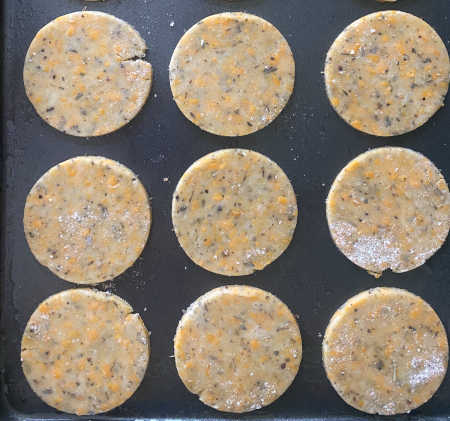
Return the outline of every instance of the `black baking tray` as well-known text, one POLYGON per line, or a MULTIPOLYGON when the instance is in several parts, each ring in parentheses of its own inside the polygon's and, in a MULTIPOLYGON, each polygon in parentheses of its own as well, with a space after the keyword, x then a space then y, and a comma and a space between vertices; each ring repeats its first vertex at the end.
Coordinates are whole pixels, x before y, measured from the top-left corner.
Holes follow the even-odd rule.
MULTIPOLYGON (((348 298, 363 290, 380 285, 405 288, 421 296, 435 308, 446 327, 450 326, 450 241, 422 267, 404 274, 386 273, 377 280, 347 260, 335 247, 328 232, 324 203, 330 185, 341 168, 351 159, 370 148, 387 145, 404 146, 425 153, 450 180, 450 106, 443 108, 427 124, 411 133, 395 138, 377 138, 355 131, 336 115, 327 101, 322 73, 325 55, 332 42, 344 27, 359 17, 375 11, 391 8, 407 11, 423 18, 436 29, 448 47, 450 38, 450 0, 401 0, 394 4, 363 0, 110 0, 95 3, 78 0, 2 0, 2 106, 1 259, 0 263, 1 305, 1 375, 0 420, 63 420, 76 418, 48 407, 32 392, 23 375, 20 364, 20 341, 25 324, 37 305, 50 295, 75 286, 56 277, 33 258, 23 234, 22 215, 27 193, 34 183, 48 168, 70 157, 81 155, 101 155, 120 161, 138 174, 152 197, 153 221, 149 243, 135 265, 114 281, 99 285, 99 289, 111 291, 126 299, 142 317, 151 334, 152 353, 148 371, 139 389, 124 405, 104 415, 79 418, 107 420, 188 419, 244 419, 347 420, 384 418, 366 415, 351 408, 340 399, 327 380, 321 361, 322 335, 332 314, 348 298), (183 309, 203 293, 215 287, 232 283, 246 284, 263 288, 278 296, 298 315, 303 341, 303 359, 298 376, 285 394, 269 407, 241 416, 220 413, 204 405, 184 387, 177 374, 173 357, 173 337, 183 309), (29 44, 38 30, 55 17, 85 8, 112 13, 134 25, 147 42, 149 59, 154 67, 154 84, 148 101, 139 115, 127 126, 110 135, 88 139, 71 137, 54 130, 38 117, 25 95, 22 77, 23 62, 29 44), (171 225, 171 195, 179 178, 191 163, 207 153, 224 147, 239 147, 253 149, 269 156, 286 171, 298 196, 299 220, 293 243, 280 258, 260 273, 243 277, 229 278, 208 272, 193 264, 179 246, 171 225), (214 13, 239 10, 250 12, 265 18, 277 26, 287 39, 294 53, 297 66, 295 91, 285 110, 270 126, 255 134, 233 139, 215 136, 202 131, 182 116, 171 96, 168 78, 168 64, 175 45, 186 29, 202 18, 214 13)), ((395 420, 450 420, 450 374, 430 401, 409 415, 395 416, 395 420)))

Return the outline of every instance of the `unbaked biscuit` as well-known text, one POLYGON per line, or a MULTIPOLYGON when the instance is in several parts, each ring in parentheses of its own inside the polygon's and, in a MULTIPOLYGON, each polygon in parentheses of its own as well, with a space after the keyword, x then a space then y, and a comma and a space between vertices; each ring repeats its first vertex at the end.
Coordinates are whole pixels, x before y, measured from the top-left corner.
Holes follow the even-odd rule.
POLYGON ((90 289, 77 289, 62 292, 49 297, 39 305, 28 322, 21 342, 21 359, 24 374, 33 391, 45 402, 58 410, 79 415, 96 414, 108 411, 122 404, 135 392, 142 380, 147 368, 150 350, 149 335, 141 319, 124 300, 114 295, 90 289))
POLYGON ((173 96, 182 113, 191 121, 204 130, 221 136, 242 136, 261 129, 273 121, 286 105, 293 90, 295 75, 295 64, 289 45, 283 36, 272 24, 256 16, 244 13, 222 13, 207 17, 196 24, 183 35, 174 52, 169 67, 170 82, 173 96))
POLYGON ((403 148, 386 147, 374 149, 359 156, 353 160, 339 173, 330 190, 326 204, 327 218, 332 237, 340 251, 355 264, 377 275, 387 269, 400 273, 411 270, 421 265, 437 251, 445 241, 450 227, 450 196, 448 187, 442 175, 432 162, 419 153, 403 148))
POLYGON ((358 130, 377 136, 391 136, 398 135, 411 131, 424 124, 443 105, 450 78, 450 65, 448 53, 443 42, 433 28, 422 20, 410 14, 398 11, 384 11, 365 16, 352 23, 337 38, 327 54, 325 68, 325 78, 327 93, 332 106, 344 120, 358 130))
POLYGON ((196 300, 184 314, 178 326, 174 342, 176 367, 183 382, 192 393, 197 394, 202 402, 220 411, 239 413, 251 411, 269 405, 284 393, 297 374, 302 356, 302 340, 296 320, 285 304, 272 294, 257 288, 246 286, 226 286, 212 290, 196 300))
POLYGON ((151 212, 146 190, 133 172, 118 162, 102 157, 83 156, 67 160, 48 170, 35 184, 27 197, 24 213, 24 228, 27 241, 33 254, 39 262, 61 278, 79 284, 93 284, 112 279, 123 272, 134 263, 141 253, 148 238, 151 222, 151 212))
POLYGON ((323 347, 323 360, 327 375, 334 388, 346 403, 359 410, 373 414, 389 415, 407 413, 428 401, 437 390, 444 378, 448 364, 448 344, 445 330, 439 318, 431 307, 419 297, 407 291, 394 288, 377 288, 360 293, 347 301, 333 316, 324 336, 323 347))
POLYGON ((144 60, 146 48, 145 42, 134 28, 125 22, 111 15, 100 12, 84 11, 61 16, 49 23, 38 32, 27 52, 24 68, 24 82, 27 95, 39 115, 49 124, 56 129, 75 136, 99 136, 115 131, 132 120, 145 103, 150 91, 152 75, 152 66, 144 60))
POLYGON ((172 210, 172 218, 174 229, 180 244, 186 253, 195 263, 212 272, 230 276, 246 275, 262 269, 280 256, 289 244, 293 236, 297 220, 297 203, 294 191, 286 175, 278 165, 265 156, 256 152, 242 149, 226 149, 208 154, 194 163, 181 178, 173 195, 172 210))

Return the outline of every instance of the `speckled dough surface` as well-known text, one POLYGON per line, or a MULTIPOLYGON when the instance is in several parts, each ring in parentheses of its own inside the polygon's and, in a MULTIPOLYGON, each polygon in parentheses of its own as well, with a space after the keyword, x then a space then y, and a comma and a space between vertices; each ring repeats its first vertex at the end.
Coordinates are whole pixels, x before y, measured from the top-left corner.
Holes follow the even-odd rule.
POLYGON ((150 346, 148 333, 141 319, 125 301, 114 295, 90 289, 69 290, 53 295, 40 304, 29 320, 22 339, 21 354, 23 371, 30 386, 39 397, 49 405, 61 411, 80 415, 106 412, 120 405, 132 396, 144 377, 149 360, 150 346))
POLYGON ((410 14, 398 11, 385 11, 364 16, 347 27, 338 37, 328 52, 325 67, 325 77, 327 93, 333 107, 344 120, 358 130, 378 136, 393 136, 411 131, 422 125, 443 105, 450 78, 450 65, 448 53, 444 44, 437 33, 424 21, 410 14))
POLYGON ((273 121, 286 105, 293 90, 295 77, 295 65, 292 53, 287 42, 280 32, 271 24, 263 19, 246 13, 222 13, 205 18, 196 24, 182 36, 173 54, 169 69, 171 89, 175 100, 182 113, 191 121, 204 130, 221 136, 242 136, 261 129, 273 121))
POLYGON ((419 297, 404 290, 392 288, 376 288, 361 293, 350 299, 334 314, 326 331, 323 343, 323 360, 327 375, 334 388, 346 403, 361 411, 373 414, 389 415, 407 413, 428 401, 437 390, 444 378, 448 363, 448 344, 445 330, 439 318, 431 307, 419 297))
POLYGON ((272 294, 254 287, 242 286, 225 286, 213 290, 200 297, 188 308, 178 326, 174 342, 176 367, 183 382, 192 393, 197 394, 202 402, 220 411, 242 413, 258 409, 270 404, 283 394, 292 382, 298 371, 302 355, 302 342, 299 329, 294 317, 285 304, 272 294))
POLYGON ((371 150, 352 160, 340 173, 331 187, 326 204, 328 222, 331 234, 337 246, 352 262, 377 275, 389 268, 395 272, 403 272, 411 270, 421 265, 439 249, 445 241, 450 227, 450 196, 448 187, 442 175, 432 162, 422 155, 409 149, 388 147, 371 150))
POLYGON ((151 222, 151 211, 146 191, 134 173, 120 163, 101 157, 84 156, 67 160, 53 167, 38 180, 31 190, 26 201, 24 215, 24 228, 27 241, 36 259, 61 278, 79 284, 93 284, 114 278, 131 266, 140 255, 148 238, 151 222))
POLYGON ((39 31, 30 46, 26 56, 24 68, 24 82, 27 95, 39 115, 49 124, 56 129, 75 136, 97 136, 106 134, 118 129, 134 118, 144 104, 150 92, 152 73, 151 63, 141 60, 145 56, 146 44, 135 29, 125 22, 111 15, 99 12, 85 11, 61 16, 48 24, 39 31))
POLYGON ((280 256, 290 243, 296 226, 298 212, 296 198, 292 187, 287 177, 280 167, 264 155, 252 151, 240 149, 225 149, 206 155, 194 163, 181 178, 174 193, 172 207, 172 217, 174 229, 182 248, 195 263, 212 272, 230 276, 246 275, 262 269, 280 256))

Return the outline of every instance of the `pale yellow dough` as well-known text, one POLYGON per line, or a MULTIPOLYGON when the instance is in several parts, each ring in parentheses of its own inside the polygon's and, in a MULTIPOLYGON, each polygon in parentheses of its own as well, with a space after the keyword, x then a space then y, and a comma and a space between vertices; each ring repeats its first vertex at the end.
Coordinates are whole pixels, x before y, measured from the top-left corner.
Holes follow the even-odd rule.
POLYGON ((138 314, 134 314, 130 305, 115 295, 90 289, 77 289, 66 291, 53 295, 41 303, 32 315, 26 326, 21 345, 21 359, 24 374, 33 391, 47 404, 61 411, 79 415, 91 415, 108 411, 120 405, 133 395, 144 377, 148 364, 150 352, 149 334, 138 314))
POLYGON ((174 52, 169 67, 170 83, 174 99, 185 117, 204 130, 221 136, 241 136, 260 130, 275 119, 287 103, 293 90, 295 75, 295 65, 291 49, 283 36, 273 25, 261 18, 245 13, 223 13, 207 17, 196 24, 183 35, 174 52))
POLYGON ((67 160, 48 170, 35 184, 27 197, 24 213, 24 228, 27 241, 33 254, 39 262, 61 278, 79 284, 94 284, 115 278, 131 266, 140 255, 148 239, 151 222, 151 210, 146 190, 133 172, 118 162, 102 157, 83 156, 67 160))
POLYGON ((179 323, 174 341, 175 359, 178 372, 184 384, 192 393, 197 394, 202 402, 220 411, 238 413, 248 412, 269 405, 284 393, 297 374, 302 356, 302 340, 296 320, 285 304, 272 294, 257 288, 246 286, 225 286, 210 291, 196 300, 187 310, 179 323))
POLYGON ((447 50, 442 40, 432 27, 421 19, 408 13, 397 11, 383 11, 364 16, 351 24, 338 36, 327 54, 325 68, 325 80, 328 97, 336 112, 348 123, 358 130, 377 136, 395 136, 411 131, 422 125, 443 106, 450 79, 450 63, 447 50))
POLYGON ((407 413, 428 401, 436 391, 444 379, 448 364, 448 344, 445 330, 438 316, 430 306, 419 297, 407 291, 394 288, 376 288, 361 293, 352 298, 339 308, 332 318, 324 336, 323 347, 323 361, 329 380, 342 399, 348 404, 359 410, 372 414, 390 415, 407 413))
POLYGON ((27 95, 39 115, 51 126, 63 132, 76 136, 99 136, 115 131, 133 119, 143 106, 150 92, 152 75, 152 66, 144 60, 146 48, 145 42, 134 28, 127 23, 111 15, 102 12, 84 11, 62 16, 52 21, 39 31, 30 45, 25 59, 24 72, 24 82, 27 95))
POLYGON ((293 236, 297 221, 298 214, 296 197, 288 178, 278 165, 265 156, 256 152, 242 149, 226 149, 208 154, 197 161, 186 171, 180 180, 173 195, 172 210, 172 218, 174 229, 181 246, 189 257, 197 264, 210 271, 229 276, 247 275, 262 269, 280 256, 288 246, 293 236))
POLYGON ((340 251, 355 264, 377 275, 387 269, 400 273, 411 270, 425 263, 445 242, 450 226, 450 193, 443 176, 431 161, 421 154, 406 148, 387 147, 371 150, 355 158, 339 173, 330 190, 326 204, 327 219, 332 237, 340 251))

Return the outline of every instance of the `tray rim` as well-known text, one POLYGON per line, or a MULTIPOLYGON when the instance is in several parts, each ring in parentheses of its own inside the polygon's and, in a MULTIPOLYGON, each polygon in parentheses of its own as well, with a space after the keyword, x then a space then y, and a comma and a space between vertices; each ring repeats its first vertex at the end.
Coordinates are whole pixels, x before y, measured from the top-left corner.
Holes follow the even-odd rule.
MULTIPOLYGON (((0 207, 1 211, 0 220, 0 256, 1 262, 6 261, 6 242, 2 227, 6 226, 6 193, 5 189, 6 173, 6 165, 4 165, 6 144, 6 136, 4 136, 4 120, 3 118, 6 107, 4 95, 2 95, 0 102, 0 131, 1 135, 0 144, 0 160, 1 164, 0 179, 0 207)), ((3 306, 0 304, 0 416, 12 419, 6 408, 9 407, 6 396, 6 390, 4 378, 4 364, 5 346, 3 345, 6 340, 6 332, 3 331, 3 306)), ((0 65, 0 76, 2 87, 4 82, 5 68, 5 55, 7 43, 7 36, 3 36, 1 40, 0 65)), ((3 302, 3 293, 5 274, 4 264, 0 264, 0 303, 3 302)), ((4 29, 6 25, 7 15, 5 3, 0 8, 0 28, 4 29)))

